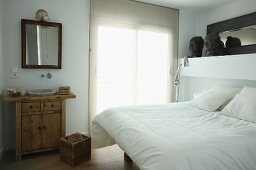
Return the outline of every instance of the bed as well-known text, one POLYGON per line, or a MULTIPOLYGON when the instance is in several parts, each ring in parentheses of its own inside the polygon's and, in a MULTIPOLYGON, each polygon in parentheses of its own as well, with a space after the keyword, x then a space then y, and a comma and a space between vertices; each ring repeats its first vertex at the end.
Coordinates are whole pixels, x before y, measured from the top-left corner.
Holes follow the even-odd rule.
POLYGON ((209 112, 192 106, 188 103, 169 103, 171 104, 122 107, 109 109, 96 116, 92 123, 91 132, 93 143, 93 147, 103 147, 117 143, 129 156, 141 170, 251 170, 256 169, 256 124, 251 122, 219 114, 219 112, 209 112))

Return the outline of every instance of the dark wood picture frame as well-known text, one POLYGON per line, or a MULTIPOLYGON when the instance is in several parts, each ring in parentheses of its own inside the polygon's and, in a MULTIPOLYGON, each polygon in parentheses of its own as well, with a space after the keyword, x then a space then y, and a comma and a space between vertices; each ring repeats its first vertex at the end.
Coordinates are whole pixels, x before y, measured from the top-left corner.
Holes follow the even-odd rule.
MULTIPOLYGON (((207 34, 213 33, 217 33, 218 34, 225 31, 233 30, 249 26, 256 25, 256 12, 255 12, 253 13, 252 13, 238 17, 220 22, 208 25, 207 28, 207 34)), ((245 45, 241 47, 230 48, 226 48, 224 49, 224 53, 227 55, 243 54, 247 54, 256 53, 256 44, 252 44, 254 45, 245 45)))
POLYGON ((51 22, 39 21, 23 19, 21 19, 21 32, 22 56, 22 68, 33 69, 61 69, 62 65, 62 24, 60 23, 51 22), (26 64, 26 26, 27 24, 34 25, 40 25, 44 26, 57 27, 58 29, 58 65, 30 65, 26 64))

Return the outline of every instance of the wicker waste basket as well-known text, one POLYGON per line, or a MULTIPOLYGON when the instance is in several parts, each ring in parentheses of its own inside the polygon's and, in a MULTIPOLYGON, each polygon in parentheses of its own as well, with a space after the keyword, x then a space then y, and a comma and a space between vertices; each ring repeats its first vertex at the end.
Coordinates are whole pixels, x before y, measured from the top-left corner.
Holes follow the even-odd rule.
POLYGON ((76 166, 85 161, 90 159, 91 157, 91 138, 82 134, 78 133, 77 133, 61 138, 60 141, 60 159, 64 161, 72 166, 76 166))

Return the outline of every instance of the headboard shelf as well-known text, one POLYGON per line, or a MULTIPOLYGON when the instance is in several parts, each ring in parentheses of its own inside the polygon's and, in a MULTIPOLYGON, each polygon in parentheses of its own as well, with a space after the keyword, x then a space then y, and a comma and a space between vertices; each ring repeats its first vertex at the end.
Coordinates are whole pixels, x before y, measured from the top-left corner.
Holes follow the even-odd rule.
POLYGON ((185 67, 182 69, 181 76, 201 77, 212 78, 234 79, 243 80, 256 80, 256 54, 245 54, 241 55, 233 55, 225 56, 205 57, 189 58, 190 67, 185 67))

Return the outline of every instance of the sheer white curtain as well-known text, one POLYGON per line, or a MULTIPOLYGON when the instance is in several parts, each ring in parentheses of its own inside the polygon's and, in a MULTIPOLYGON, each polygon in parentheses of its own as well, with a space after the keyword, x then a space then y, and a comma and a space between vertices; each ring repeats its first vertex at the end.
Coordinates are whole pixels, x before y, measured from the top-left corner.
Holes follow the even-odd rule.
POLYGON ((90 53, 90 98, 89 102, 90 120, 92 120, 96 114, 108 108, 113 107, 138 104, 149 104, 164 103, 173 101, 175 95, 173 89, 171 78, 169 74, 170 70, 175 71, 177 64, 177 48, 178 26, 178 11, 173 9, 166 8, 125 0, 91 0, 91 20, 90 43, 91 52, 90 53))

